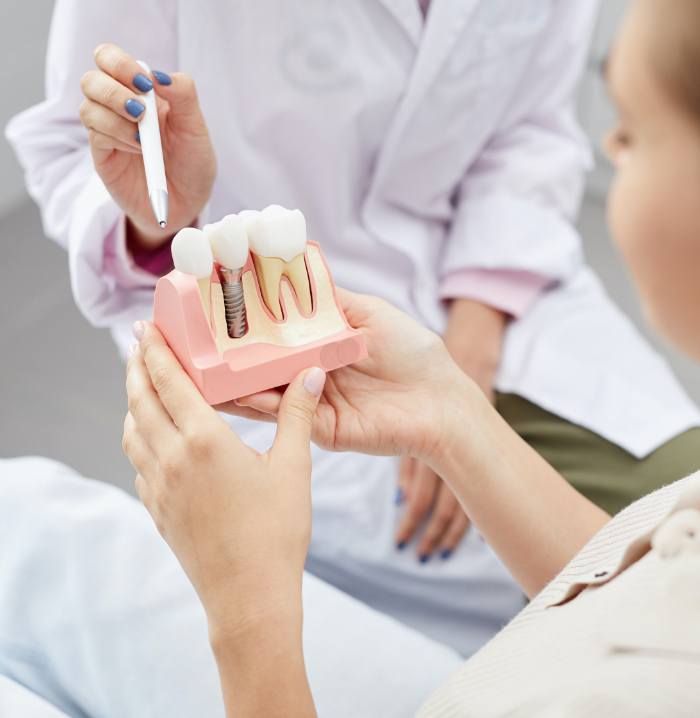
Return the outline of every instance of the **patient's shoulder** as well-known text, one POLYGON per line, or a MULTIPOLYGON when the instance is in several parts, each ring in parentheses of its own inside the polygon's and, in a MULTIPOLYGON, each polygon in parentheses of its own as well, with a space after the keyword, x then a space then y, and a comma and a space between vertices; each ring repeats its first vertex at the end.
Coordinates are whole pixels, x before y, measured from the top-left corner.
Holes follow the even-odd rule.
POLYGON ((603 526, 561 572, 533 601, 526 612, 536 612, 566 599, 577 592, 572 587, 578 584, 592 584, 609 580, 627 565, 635 560, 643 553, 645 542, 649 541, 653 532, 673 511, 690 506, 700 507, 700 471, 690 476, 667 485, 643 497, 624 509, 603 526))

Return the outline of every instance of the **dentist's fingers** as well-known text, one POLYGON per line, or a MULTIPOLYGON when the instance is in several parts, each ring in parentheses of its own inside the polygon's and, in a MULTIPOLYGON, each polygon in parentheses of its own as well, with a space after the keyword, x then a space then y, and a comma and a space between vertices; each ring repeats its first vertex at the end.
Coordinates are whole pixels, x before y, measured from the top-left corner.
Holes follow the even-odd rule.
POLYGON ((461 508, 457 511, 446 531, 440 543, 440 555, 443 560, 448 559, 462 540, 471 526, 471 522, 461 508))
POLYGON ((139 120, 145 110, 144 98, 139 96, 116 80, 103 72, 93 70, 85 73, 81 79, 81 89, 86 99, 104 107, 133 124, 139 120))
POLYGON ((396 534, 397 547, 402 550, 413 536, 430 511, 435 499, 440 480, 424 463, 418 462, 415 471, 413 481, 411 485, 410 494, 405 504, 405 511, 396 534))
POLYGON ((416 462, 412 457, 401 457, 399 465, 399 475, 396 499, 396 504, 401 505, 407 498, 410 494, 410 489, 413 479, 416 462))
POLYGON ((116 150, 130 154, 141 154, 141 149, 124 143, 114 138, 99 132, 91 128, 88 133, 89 144, 93 151, 101 155, 108 154, 116 150))
MULTIPOLYGON (((418 553, 419 557, 431 556, 442 542, 457 513, 463 513, 456 498, 449 488, 441 481, 437 494, 437 498, 431 512, 429 519, 418 546, 418 553)), ((443 558, 449 558, 449 554, 443 554, 443 558)), ((444 546, 445 550, 455 547, 444 546)))
POLYGON ((124 143, 134 148, 141 148, 136 138, 137 126, 101 105, 91 100, 84 100, 79 109, 79 113, 82 124, 89 130, 94 130, 124 143))
POLYGON ((195 127, 206 132, 206 127, 199 103, 195 82, 190 75, 179 72, 170 75, 158 70, 154 70, 153 75, 156 80, 155 85, 155 91, 158 96, 166 100, 171 110, 168 120, 176 126, 181 125, 188 128, 195 127))
MULTIPOLYGON (((149 322, 142 321, 134 324, 134 333, 140 343, 140 351, 153 387, 165 410, 183 434, 191 436, 202 431, 211 420, 223 421, 205 401, 172 352, 155 326, 149 322)), ((240 441, 232 431, 232 440, 240 441)))
POLYGON ((94 59, 97 67, 126 88, 136 92, 146 92, 153 88, 153 82, 134 58, 117 45, 110 43, 103 43, 94 50, 94 59))

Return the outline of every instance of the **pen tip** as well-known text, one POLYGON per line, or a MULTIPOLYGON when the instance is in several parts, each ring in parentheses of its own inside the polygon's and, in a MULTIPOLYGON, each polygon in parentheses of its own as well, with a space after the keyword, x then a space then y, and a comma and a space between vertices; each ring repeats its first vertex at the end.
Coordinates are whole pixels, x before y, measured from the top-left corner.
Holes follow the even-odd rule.
POLYGON ((161 228, 165 228, 166 226, 166 221, 162 220, 159 223, 159 224, 161 228))

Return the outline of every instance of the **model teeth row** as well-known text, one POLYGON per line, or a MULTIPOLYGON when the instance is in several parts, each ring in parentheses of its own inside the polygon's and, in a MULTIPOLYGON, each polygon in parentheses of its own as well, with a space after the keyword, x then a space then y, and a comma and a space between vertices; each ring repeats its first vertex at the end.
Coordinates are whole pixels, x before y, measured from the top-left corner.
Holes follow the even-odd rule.
POLYGON ((171 249, 175 269, 202 279, 211 276, 214 260, 223 268, 234 271, 242 269, 251 251, 263 300, 274 317, 279 320, 284 319, 279 297, 282 277, 287 277, 293 288, 302 311, 309 315, 312 310, 312 296, 305 261, 307 237, 306 221, 301 211, 286 209, 278 205, 271 205, 261 211, 245 210, 237 214, 230 214, 217 223, 207 225, 201 230, 190 228, 181 229, 173 240, 171 249))

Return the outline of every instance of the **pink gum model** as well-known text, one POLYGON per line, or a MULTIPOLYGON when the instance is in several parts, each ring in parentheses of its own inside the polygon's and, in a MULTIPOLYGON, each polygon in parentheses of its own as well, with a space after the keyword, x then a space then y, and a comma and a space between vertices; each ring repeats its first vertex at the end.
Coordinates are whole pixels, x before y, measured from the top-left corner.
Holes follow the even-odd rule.
MULTIPOLYGON (((292 347, 260 342, 226 350, 224 358, 218 348, 212 328, 204 310, 197 280, 194 276, 174 270, 156 282, 153 320, 184 368, 208 403, 214 405, 271 388, 286 385, 304 369, 317 365, 328 372, 367 357, 365 341, 360 332, 349 326, 334 291, 333 296, 337 310, 345 325, 345 329, 317 341, 292 347)), ((254 271, 250 256, 244 271, 254 271)), ((214 272, 212 282, 218 282, 214 272)))

